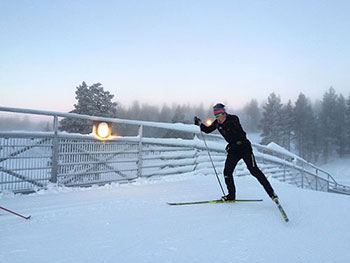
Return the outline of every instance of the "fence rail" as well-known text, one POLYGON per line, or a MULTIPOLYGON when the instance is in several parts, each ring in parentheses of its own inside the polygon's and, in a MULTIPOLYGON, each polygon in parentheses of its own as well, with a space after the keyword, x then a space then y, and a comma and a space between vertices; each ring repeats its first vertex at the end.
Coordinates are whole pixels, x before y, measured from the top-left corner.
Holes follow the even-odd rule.
MULTIPOLYGON (((45 188, 51 183, 67 186, 82 186, 120 181, 129 181, 139 177, 159 176, 193 172, 205 174, 212 173, 211 163, 206 152, 206 147, 202 140, 196 136, 200 133, 197 126, 181 124, 172 124, 124 120, 73 114, 21 109, 16 109, 0 107, 0 111, 30 114, 49 115, 53 117, 53 132, 0 132, 0 191, 29 192, 45 188), (139 126, 139 134, 135 137, 120 137, 109 140, 101 141, 92 135, 70 134, 58 132, 58 116, 65 117, 71 117, 113 122, 139 126), (143 138, 143 126, 148 126, 191 133, 195 136, 192 140, 155 138, 143 138)), ((275 145, 265 146, 257 144, 253 144, 256 159, 266 175, 288 183, 294 184, 299 187, 322 191, 346 194, 350 194, 350 187, 338 184, 334 178, 327 172, 275 145)), ((214 163, 220 171, 223 167, 225 156, 225 144, 223 140, 215 136, 210 136, 207 141, 214 163)), ((236 176, 244 175, 249 173, 242 163, 238 164, 236 171, 236 176)))

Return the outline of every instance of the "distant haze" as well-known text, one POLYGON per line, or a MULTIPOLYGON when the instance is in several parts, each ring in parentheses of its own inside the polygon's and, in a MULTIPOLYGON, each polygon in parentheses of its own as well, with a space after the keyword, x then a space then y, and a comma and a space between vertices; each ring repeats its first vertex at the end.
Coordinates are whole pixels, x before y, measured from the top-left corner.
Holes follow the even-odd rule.
POLYGON ((125 106, 131 105, 135 100, 153 105, 191 104, 209 106, 217 102, 222 102, 235 109, 241 108, 253 98, 262 103, 272 91, 281 96, 282 103, 290 99, 294 102, 301 91, 312 100, 320 100, 330 86, 347 98, 350 93, 350 33, 350 1, 269 1, 207 0, 189 1, 185 0, 171 1, 54 1, 1 1, 0 8, 0 104, 4 106, 65 111, 72 110, 75 102, 75 88, 85 80, 89 85, 100 82, 109 91, 115 95, 115 100, 125 106))

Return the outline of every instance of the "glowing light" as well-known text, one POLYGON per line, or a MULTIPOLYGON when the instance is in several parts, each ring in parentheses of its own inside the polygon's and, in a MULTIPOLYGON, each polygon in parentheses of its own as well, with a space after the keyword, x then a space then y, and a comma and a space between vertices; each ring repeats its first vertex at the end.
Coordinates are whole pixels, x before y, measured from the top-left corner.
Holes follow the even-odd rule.
POLYGON ((209 118, 206 122, 207 126, 210 126, 212 124, 212 120, 210 119, 209 118))
POLYGON ((105 138, 108 137, 109 133, 109 128, 107 123, 105 122, 101 122, 103 123, 99 123, 97 131, 98 136, 103 137, 101 138, 105 138))
POLYGON ((99 139, 108 139, 111 135, 111 123, 103 122, 94 122, 93 128, 93 132, 97 137, 99 139))

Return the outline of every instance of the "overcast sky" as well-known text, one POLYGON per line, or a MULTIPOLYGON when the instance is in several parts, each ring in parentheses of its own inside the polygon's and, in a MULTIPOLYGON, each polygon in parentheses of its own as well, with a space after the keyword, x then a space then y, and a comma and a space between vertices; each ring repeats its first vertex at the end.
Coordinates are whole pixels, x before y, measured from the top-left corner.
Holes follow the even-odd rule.
POLYGON ((115 100, 123 105, 130 105, 134 100, 154 105, 185 103, 210 105, 216 102, 224 102, 231 108, 240 108, 253 98, 263 102, 271 92, 279 93, 283 102, 292 99, 293 103, 301 91, 310 99, 320 99, 330 86, 348 98, 350 91, 350 1, 266 0, 210 0, 111 1, 43 0, 0 0, 0 102, 2 106, 64 111, 73 110, 76 87, 84 81, 89 85, 99 82, 109 91, 115 95, 115 100))

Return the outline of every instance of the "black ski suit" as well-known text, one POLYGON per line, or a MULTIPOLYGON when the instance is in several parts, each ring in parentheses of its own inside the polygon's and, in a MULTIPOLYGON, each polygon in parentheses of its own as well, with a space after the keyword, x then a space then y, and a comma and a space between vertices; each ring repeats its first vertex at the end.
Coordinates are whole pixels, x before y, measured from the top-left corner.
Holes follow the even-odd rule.
POLYGON ((229 194, 235 198, 236 191, 234 182, 233 177, 233 172, 236 166, 240 159, 243 159, 248 169, 253 176, 257 178, 257 179, 264 188, 268 195, 272 198, 275 196, 274 191, 271 185, 265 176, 262 172, 258 167, 255 160, 250 141, 247 139, 246 134, 241 125, 238 116, 234 115, 227 114, 225 121, 221 124, 216 120, 209 126, 202 124, 200 126, 201 130, 206 133, 210 133, 217 129, 229 144, 226 146, 227 156, 225 163, 224 173, 225 181, 229 194))

